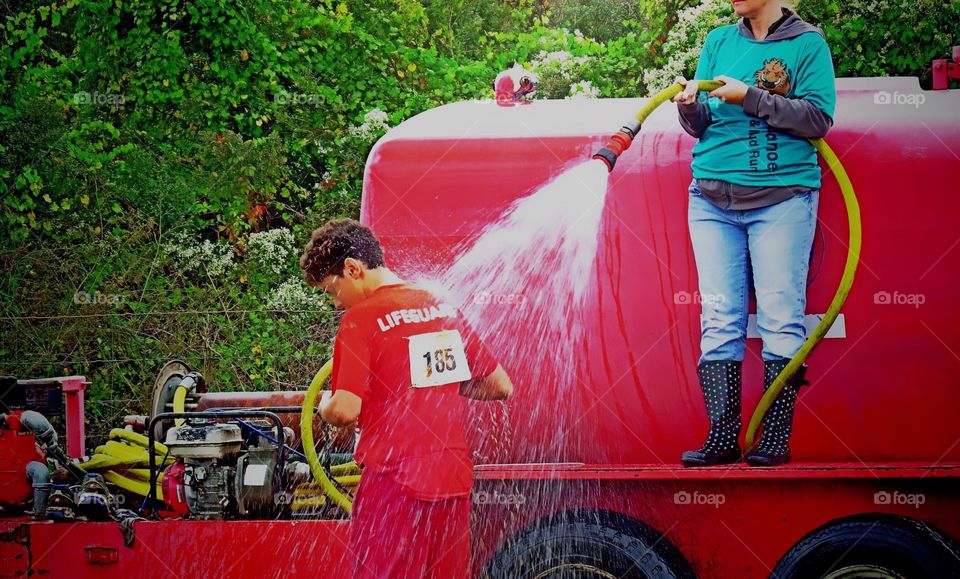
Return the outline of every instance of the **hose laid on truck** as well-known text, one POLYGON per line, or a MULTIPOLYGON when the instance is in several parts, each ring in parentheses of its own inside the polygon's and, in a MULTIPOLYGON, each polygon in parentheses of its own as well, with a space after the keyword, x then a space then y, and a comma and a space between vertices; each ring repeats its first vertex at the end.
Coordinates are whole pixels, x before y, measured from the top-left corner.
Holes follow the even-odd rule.
MULTIPOLYGON (((76 466, 86 472, 100 472, 106 481, 126 491, 142 496, 149 495, 149 468, 141 468, 149 465, 149 455, 147 450, 148 436, 120 428, 113 428, 109 434, 109 440, 104 444, 97 447, 90 459, 76 466)), ((330 471, 336 482, 346 487, 355 486, 359 481, 359 469, 355 462, 332 466, 330 471)), ((316 459, 312 436, 312 412, 311 415, 310 440, 305 442, 305 453, 311 463, 311 468, 325 493, 340 507, 340 502, 328 492, 323 480, 327 477, 327 483, 336 491, 336 486, 332 483, 317 459, 320 475, 314 465, 309 459, 311 452, 316 459)), ((162 443, 154 442, 154 455, 163 460, 158 460, 160 467, 168 466, 176 460, 168 451, 168 447, 162 443)), ((180 413, 185 412, 185 401, 189 388, 178 387, 175 392, 172 411, 180 413)), ((330 373, 332 362, 328 362, 316 375, 312 384, 322 385, 330 373)), ((156 497, 162 500, 163 471, 157 476, 156 497)), ((349 506, 350 499, 343 495, 349 506)), ((182 423, 185 419, 176 419, 182 423)))
MULTIPOLYGON (((97 447, 88 461, 76 465, 85 472, 100 472, 106 481, 126 491, 142 496, 149 495, 149 471, 147 467, 149 463, 148 438, 142 434, 114 427, 109 434, 109 440, 104 444, 97 447)), ((155 455, 162 457, 161 466, 169 465, 174 461, 164 444, 155 441, 154 446, 155 455)), ((162 488, 163 472, 157 477, 156 496, 162 499, 162 488)))
MULTIPOLYGON (((755 446, 756 434, 772 404, 785 386, 787 381, 807 359, 832 326, 838 315, 851 289, 860 257, 862 234, 859 204, 852 184, 840 160, 823 139, 808 140, 822 156, 837 179, 847 212, 849 233, 848 250, 842 277, 829 308, 812 333, 763 395, 750 420, 745 439, 745 454, 755 446)), ((640 110, 633 121, 621 128, 593 157, 607 163, 608 169, 612 171, 619 155, 631 145, 642 124, 655 109, 683 90, 683 86, 677 82, 652 97, 640 110)), ((711 91, 723 85, 723 81, 703 80, 697 81, 699 90, 711 91)))

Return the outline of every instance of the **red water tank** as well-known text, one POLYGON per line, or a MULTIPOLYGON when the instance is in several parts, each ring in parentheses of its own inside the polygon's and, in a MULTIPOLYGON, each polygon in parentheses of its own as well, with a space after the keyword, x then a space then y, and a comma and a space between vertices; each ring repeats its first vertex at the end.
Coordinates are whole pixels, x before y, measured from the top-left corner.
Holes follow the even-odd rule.
MULTIPOLYGON (((863 218, 863 252, 856 281, 839 321, 809 360, 811 384, 802 391, 796 414, 793 453, 795 461, 960 461, 960 425, 955 415, 960 403, 960 308, 955 307, 960 254, 955 222, 960 210, 960 115, 960 91, 922 91, 914 78, 839 79, 835 124, 826 139, 843 161, 857 191, 863 218)), ((514 381, 517 394, 508 404, 509 436, 502 436, 494 460, 505 462, 676 463, 682 451, 701 443, 708 425, 695 370, 699 352, 699 314, 696 272, 685 219, 693 139, 681 130, 674 105, 667 103, 653 114, 611 175, 599 232, 600 240, 591 278, 567 280, 587 287, 587 324, 568 330, 578 352, 567 364, 550 361, 551 343, 537 344, 544 356, 511 357, 519 344, 538 340, 534 313, 491 302, 476 322, 482 331, 506 316, 512 330, 487 337, 514 381)), ((457 244, 473 242, 509 205, 588 157, 642 105, 638 99, 538 101, 527 107, 502 108, 491 102, 464 102, 442 106, 409 119, 385 135, 370 153, 365 173, 361 218, 382 239, 388 265, 408 278, 434 275, 454 262, 457 244)), ((837 286, 847 252, 847 218, 836 181, 824 167, 818 227, 808 289, 808 314, 814 317, 825 312, 837 286)), ((748 419, 761 394, 760 342, 751 333, 744 370, 744 420, 748 419)), ((519 292, 537 292, 551 272, 515 282, 519 292)))

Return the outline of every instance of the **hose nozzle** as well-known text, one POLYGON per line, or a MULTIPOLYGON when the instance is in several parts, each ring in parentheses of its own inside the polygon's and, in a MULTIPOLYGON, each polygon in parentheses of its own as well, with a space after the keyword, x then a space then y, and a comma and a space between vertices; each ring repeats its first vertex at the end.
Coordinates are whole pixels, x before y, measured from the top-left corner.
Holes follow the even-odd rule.
MULTIPOLYGON (((641 125, 656 108, 683 90, 684 86, 679 83, 675 83, 666 89, 656 94, 646 102, 636 116, 611 137, 607 144, 593 155, 593 159, 599 159, 605 162, 609 171, 612 171, 618 158, 631 144, 633 140, 640 130, 641 125)), ((719 81, 702 80, 697 83, 700 90, 711 91, 721 86, 723 82, 719 81)))
POLYGON ((607 165, 608 171, 612 172, 618 158, 632 143, 633 139, 637 132, 640 126, 624 126, 618 132, 611 136, 606 145, 597 151, 591 158, 602 160, 607 165))

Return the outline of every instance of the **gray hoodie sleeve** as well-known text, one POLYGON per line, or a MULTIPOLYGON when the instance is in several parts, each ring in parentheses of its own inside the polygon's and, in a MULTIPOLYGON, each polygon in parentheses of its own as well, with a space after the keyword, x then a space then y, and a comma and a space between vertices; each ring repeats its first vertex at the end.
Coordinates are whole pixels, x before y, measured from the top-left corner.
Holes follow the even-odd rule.
POLYGON ((792 99, 763 90, 756 87, 748 87, 743 104, 744 111, 748 114, 765 120, 769 126, 801 138, 821 138, 827 134, 833 123, 832 118, 824 112, 814 103, 805 99, 792 99))
MULTIPOLYGON (((700 90, 696 101, 690 105, 678 104, 679 119, 683 129, 693 137, 699 139, 704 133, 706 129, 712 122, 710 111, 705 101, 707 92, 700 90)), ((699 56, 696 70, 692 78, 701 80, 714 78, 713 70, 715 52, 714 47, 719 29, 714 29, 708 33, 699 56)))
POLYGON ((694 138, 700 138, 708 127, 712 120, 708 107, 700 98, 690 105, 678 104, 679 117, 680 123, 683 129, 694 138))

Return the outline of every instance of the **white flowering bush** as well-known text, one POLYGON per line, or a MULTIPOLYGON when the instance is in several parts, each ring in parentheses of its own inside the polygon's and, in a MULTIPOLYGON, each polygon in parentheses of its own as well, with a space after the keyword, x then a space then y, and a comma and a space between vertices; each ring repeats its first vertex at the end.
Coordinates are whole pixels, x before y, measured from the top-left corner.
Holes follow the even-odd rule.
POLYGON ((603 45, 585 36, 578 30, 571 31, 565 29, 541 29, 537 42, 543 48, 536 53, 526 67, 538 76, 538 81, 536 98, 547 98, 556 99, 570 97, 574 92, 571 87, 583 81, 591 66, 603 50, 603 45))
POLYGON ((215 278, 224 276, 235 267, 233 248, 229 244, 223 243, 215 243, 206 239, 201 241, 183 231, 174 235, 171 239, 160 247, 181 272, 198 273, 215 278))
POLYGON ((262 232, 252 233, 249 237, 246 249, 246 256, 247 260, 275 274, 279 274, 287 270, 295 253, 294 245, 295 241, 293 233, 287 228, 278 228, 262 232))
POLYGON ((673 84, 676 76, 692 77, 695 72, 699 55, 709 31, 719 26, 736 22, 737 18, 728 0, 703 0, 700 4, 683 10, 678 13, 677 22, 670 31, 662 48, 662 53, 668 55, 666 64, 659 68, 644 71, 643 80, 648 92, 648 96, 652 96, 661 90, 673 84))
POLYGON ((375 108, 364 115, 364 121, 361 125, 350 127, 349 132, 351 136, 359 138, 365 141, 373 141, 389 129, 388 115, 383 111, 375 108))
POLYGON ((304 323, 312 319, 318 312, 326 307, 321 293, 308 285, 302 277, 292 277, 282 283, 271 293, 266 305, 268 310, 278 310, 287 315, 297 323, 304 323))
POLYGON ((588 56, 574 56, 569 52, 565 50, 559 50, 555 51, 540 51, 537 57, 530 63, 534 68, 538 69, 546 67, 555 66, 562 75, 569 77, 573 72, 576 66, 585 64, 590 61, 588 56))

